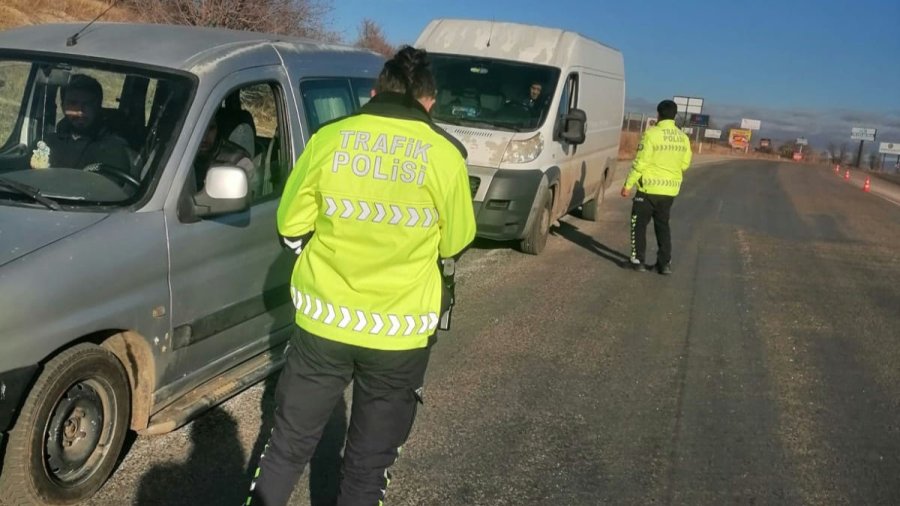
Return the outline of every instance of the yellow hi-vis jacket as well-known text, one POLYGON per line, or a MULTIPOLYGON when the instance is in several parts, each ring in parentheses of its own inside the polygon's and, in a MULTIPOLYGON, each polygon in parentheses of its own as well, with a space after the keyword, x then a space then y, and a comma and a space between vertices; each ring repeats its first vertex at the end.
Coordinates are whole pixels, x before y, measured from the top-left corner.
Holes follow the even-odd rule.
POLYGON ((405 350, 425 347, 435 331, 440 317, 442 285, 438 259, 456 256, 474 239, 476 228, 465 158, 465 150, 457 140, 433 124, 425 109, 417 102, 395 93, 380 93, 356 114, 324 125, 312 136, 288 179, 277 213, 278 231, 292 247, 304 242, 292 273, 291 293, 296 310, 296 323, 309 333, 335 341, 378 350, 405 350))
POLYGON ((682 174, 690 165, 692 157, 691 147, 689 138, 678 128, 673 120, 663 120, 645 132, 638 147, 637 153, 625 183, 625 188, 630 190, 636 183, 639 190, 647 194, 677 196, 679 192, 682 180, 682 174))

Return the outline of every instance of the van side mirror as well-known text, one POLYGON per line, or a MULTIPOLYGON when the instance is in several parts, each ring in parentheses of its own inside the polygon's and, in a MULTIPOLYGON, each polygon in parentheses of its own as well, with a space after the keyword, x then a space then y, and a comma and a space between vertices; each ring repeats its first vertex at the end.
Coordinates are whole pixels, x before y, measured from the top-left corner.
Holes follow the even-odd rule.
POLYGON ((248 189, 248 179, 245 171, 239 167, 233 166, 214 166, 209 169, 205 179, 204 188, 193 197, 194 213, 196 217, 208 217, 244 211, 249 208, 248 189))
POLYGON ((586 114, 583 110, 573 108, 563 117, 560 134, 560 138, 570 144, 575 145, 579 145, 585 142, 586 136, 586 114))

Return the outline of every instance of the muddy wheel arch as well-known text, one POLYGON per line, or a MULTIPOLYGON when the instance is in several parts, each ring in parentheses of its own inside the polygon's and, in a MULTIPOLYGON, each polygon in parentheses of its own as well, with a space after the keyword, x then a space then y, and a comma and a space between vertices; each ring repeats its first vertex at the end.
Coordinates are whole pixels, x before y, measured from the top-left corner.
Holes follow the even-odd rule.
POLYGON ((145 429, 148 425, 152 403, 152 397, 155 390, 155 358, 151 346, 144 337, 134 331, 125 331, 114 334, 103 342, 102 346, 112 352, 121 362, 127 373, 132 392, 131 420, 130 429, 137 431, 145 429))

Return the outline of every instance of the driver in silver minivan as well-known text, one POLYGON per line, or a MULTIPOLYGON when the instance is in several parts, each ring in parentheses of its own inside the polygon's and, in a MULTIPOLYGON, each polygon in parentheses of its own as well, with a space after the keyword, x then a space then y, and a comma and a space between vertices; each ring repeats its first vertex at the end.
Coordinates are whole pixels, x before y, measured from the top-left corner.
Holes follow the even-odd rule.
POLYGON ((92 77, 82 74, 73 74, 65 87, 60 90, 64 118, 57 124, 56 132, 48 135, 36 142, 34 155, 31 159, 31 168, 67 168, 92 170, 93 166, 100 164, 135 177, 132 168, 126 141, 113 133, 104 125, 101 117, 103 93, 100 83, 92 77))

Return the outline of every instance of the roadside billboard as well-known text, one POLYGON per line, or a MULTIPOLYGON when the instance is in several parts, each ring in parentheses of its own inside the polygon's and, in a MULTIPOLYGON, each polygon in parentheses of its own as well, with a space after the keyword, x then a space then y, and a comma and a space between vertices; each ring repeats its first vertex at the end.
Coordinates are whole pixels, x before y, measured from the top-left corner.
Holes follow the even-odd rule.
POLYGON ((882 142, 879 146, 879 153, 884 154, 892 155, 896 155, 900 156, 900 143, 890 143, 882 142))
POLYGON ((741 129, 752 130, 759 130, 761 127, 761 121, 759 120, 742 118, 741 123, 741 129))
POLYGON ((771 146, 771 139, 766 138, 762 138, 759 143, 759 147, 762 148, 770 148, 771 146))
POLYGON ((729 132, 729 143, 733 148, 740 149, 748 149, 752 133, 752 131, 748 129, 731 129, 729 132))
POLYGON ((704 127, 708 127, 709 125, 710 116, 705 114, 691 114, 689 117, 689 124, 692 126, 704 127))
POLYGON ((673 101, 677 104, 677 113, 696 114, 700 114, 702 111, 704 101, 702 98, 681 96, 674 96, 673 101))
POLYGON ((877 130, 874 128, 855 128, 857 127, 851 129, 851 140, 874 141, 877 130))
POLYGON ((721 139, 722 131, 717 129, 706 129, 704 135, 705 138, 716 139, 721 139))

